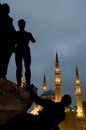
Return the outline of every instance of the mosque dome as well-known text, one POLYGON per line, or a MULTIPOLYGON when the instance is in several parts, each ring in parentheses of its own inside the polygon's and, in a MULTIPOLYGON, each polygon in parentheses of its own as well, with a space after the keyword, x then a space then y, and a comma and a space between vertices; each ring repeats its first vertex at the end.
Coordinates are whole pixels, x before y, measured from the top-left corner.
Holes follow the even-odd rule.
POLYGON ((49 89, 49 90, 41 94, 41 96, 55 96, 55 90, 49 89))

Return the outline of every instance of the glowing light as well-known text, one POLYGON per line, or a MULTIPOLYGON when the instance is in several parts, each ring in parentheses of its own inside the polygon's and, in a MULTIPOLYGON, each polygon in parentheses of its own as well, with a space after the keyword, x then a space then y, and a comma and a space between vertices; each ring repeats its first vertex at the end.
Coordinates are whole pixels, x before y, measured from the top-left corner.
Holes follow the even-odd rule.
POLYGON ((79 84, 81 82, 78 80, 76 80, 76 83, 79 84))
POLYGON ((56 72, 59 72, 59 68, 56 68, 56 72))
POLYGON ((77 116, 79 117, 83 117, 83 110, 81 109, 77 109, 77 116))
POLYGON ((55 80, 56 84, 58 82, 59 83, 60 82, 60 78, 56 78, 55 80))

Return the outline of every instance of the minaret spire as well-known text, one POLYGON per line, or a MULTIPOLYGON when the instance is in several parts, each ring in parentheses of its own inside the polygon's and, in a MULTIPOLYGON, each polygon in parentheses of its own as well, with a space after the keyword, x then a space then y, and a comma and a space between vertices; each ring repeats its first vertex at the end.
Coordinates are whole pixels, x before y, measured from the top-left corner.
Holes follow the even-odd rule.
POLYGON ((43 83, 43 87, 42 91, 45 92, 47 91, 46 82, 46 77, 44 72, 44 75, 43 83))
POLYGON ((61 84, 60 73, 59 63, 57 51, 56 49, 56 55, 55 68, 55 83, 54 81, 55 89, 55 100, 56 102, 60 102, 62 95, 61 88, 62 82, 61 84))
POLYGON ((55 67, 55 73, 59 73, 60 75, 59 63, 57 51, 57 48, 56 50, 56 54, 55 67))
POLYGON ((76 95, 77 109, 77 117, 81 117, 80 118, 84 117, 84 115, 82 103, 82 94, 80 85, 80 81, 79 77, 78 68, 76 64, 76 95))

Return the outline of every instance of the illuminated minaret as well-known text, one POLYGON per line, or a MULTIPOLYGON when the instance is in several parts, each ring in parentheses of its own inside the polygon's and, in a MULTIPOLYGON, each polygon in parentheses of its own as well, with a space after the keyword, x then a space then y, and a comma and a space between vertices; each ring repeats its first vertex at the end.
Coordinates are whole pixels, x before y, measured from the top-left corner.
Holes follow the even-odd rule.
POLYGON ((56 57, 55 70, 55 83, 54 81, 55 89, 55 102, 60 102, 60 101, 62 97, 61 87, 62 85, 60 77, 60 71, 58 58, 57 51, 56 52, 56 57))
POLYGON ((24 77, 23 70, 22 68, 22 72, 21 83, 21 87, 23 87, 24 83, 24 77))
POLYGON ((44 73, 43 85, 43 87, 42 91, 45 92, 47 91, 46 82, 46 78, 44 73))
POLYGON ((76 67, 76 95, 77 109, 77 117, 81 117, 80 118, 84 117, 84 115, 82 103, 82 94, 81 90, 80 83, 79 75, 77 65, 76 67))

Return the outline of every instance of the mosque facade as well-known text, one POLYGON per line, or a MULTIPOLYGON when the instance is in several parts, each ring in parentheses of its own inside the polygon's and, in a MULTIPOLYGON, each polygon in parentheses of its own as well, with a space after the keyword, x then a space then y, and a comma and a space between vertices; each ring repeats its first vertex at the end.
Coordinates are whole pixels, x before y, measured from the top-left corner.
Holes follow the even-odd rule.
MULTIPOLYGON (((86 102, 83 103, 82 98, 82 93, 80 84, 80 80, 78 71, 78 67, 76 65, 76 75, 75 84, 76 90, 75 94, 76 98, 76 107, 74 108, 69 107, 65 108, 65 110, 66 116, 64 121, 60 123, 59 128, 60 126, 60 130, 86 130, 86 102)), ((62 96, 62 84, 60 76, 61 75, 60 70, 58 56, 57 51, 56 54, 55 68, 54 75, 55 73, 54 85, 55 90, 50 89, 48 90, 47 91, 46 81, 46 77, 44 73, 43 84, 43 85, 41 97, 45 99, 50 99, 54 101, 55 102, 59 102, 61 100, 62 96)), ((34 114, 38 114, 37 112, 41 109, 43 108, 39 105, 35 105, 31 112, 30 113, 34 114)))

